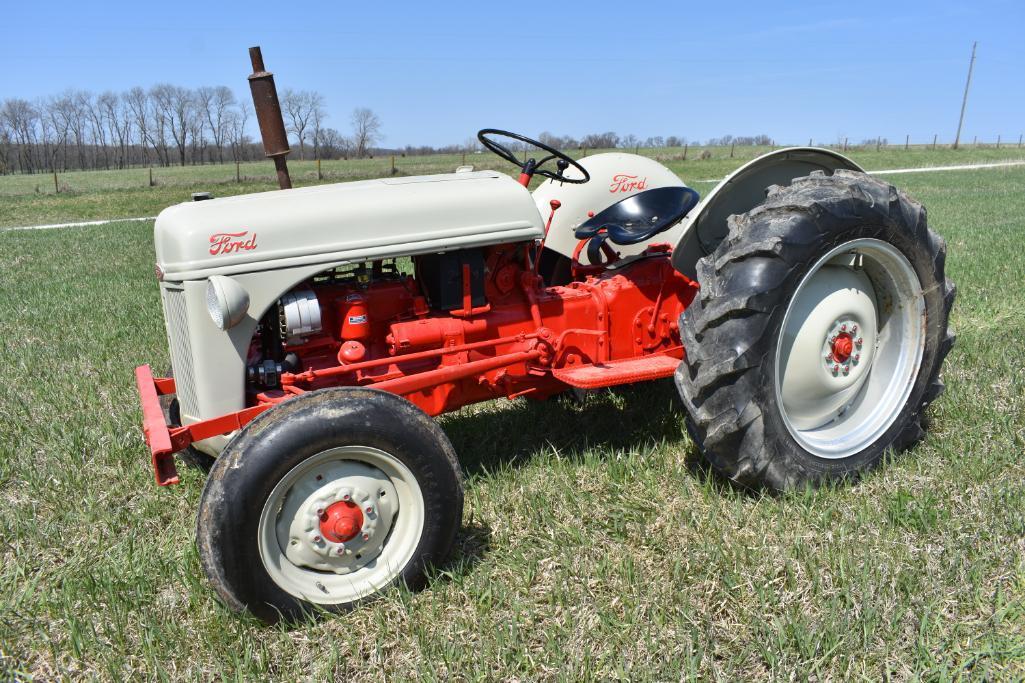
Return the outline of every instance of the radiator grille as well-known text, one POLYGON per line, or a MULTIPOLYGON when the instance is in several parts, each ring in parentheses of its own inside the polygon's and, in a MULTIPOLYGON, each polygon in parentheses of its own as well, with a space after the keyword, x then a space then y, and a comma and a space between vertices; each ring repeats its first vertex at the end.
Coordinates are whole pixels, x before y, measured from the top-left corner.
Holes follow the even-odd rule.
POLYGON ((170 353, 180 411, 183 415, 198 416, 198 404, 196 393, 192 351, 190 342, 187 310, 184 290, 165 287, 163 291, 164 314, 168 335, 170 353))

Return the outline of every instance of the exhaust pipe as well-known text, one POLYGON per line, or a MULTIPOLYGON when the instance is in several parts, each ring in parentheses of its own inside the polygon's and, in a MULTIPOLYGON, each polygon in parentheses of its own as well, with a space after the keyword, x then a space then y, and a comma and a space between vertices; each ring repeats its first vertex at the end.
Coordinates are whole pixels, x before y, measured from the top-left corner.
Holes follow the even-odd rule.
POLYGON ((253 72, 248 78, 266 156, 274 160, 280 189, 291 189, 292 185, 287 167, 286 158, 290 151, 280 106, 272 73, 265 70, 261 49, 258 45, 249 49, 253 72))

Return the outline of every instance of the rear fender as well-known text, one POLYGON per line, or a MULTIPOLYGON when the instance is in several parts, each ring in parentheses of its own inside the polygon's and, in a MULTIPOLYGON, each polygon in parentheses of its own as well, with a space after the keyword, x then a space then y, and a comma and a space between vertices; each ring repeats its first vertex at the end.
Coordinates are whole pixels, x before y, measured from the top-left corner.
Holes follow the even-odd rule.
POLYGON ((680 272, 692 279, 696 278, 696 264, 699 259, 713 252, 728 232, 727 220, 730 215, 745 213, 762 202, 770 185, 789 185, 792 180, 820 170, 831 176, 837 169, 864 170, 849 158, 828 149, 807 147, 795 147, 777 150, 761 156, 742 166, 724 179, 684 218, 674 231, 681 235, 673 253, 673 265, 680 272))

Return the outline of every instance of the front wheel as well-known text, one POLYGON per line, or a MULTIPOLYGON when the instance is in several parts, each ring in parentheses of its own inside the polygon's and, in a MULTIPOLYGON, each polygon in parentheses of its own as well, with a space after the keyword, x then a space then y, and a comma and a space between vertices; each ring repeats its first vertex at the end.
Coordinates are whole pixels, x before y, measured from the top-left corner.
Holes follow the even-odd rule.
POLYGON ((453 448, 438 425, 408 401, 388 393, 360 388, 336 388, 302 394, 259 416, 235 437, 215 463, 199 504, 197 539, 202 566, 218 593, 235 611, 246 609, 268 622, 320 609, 340 612, 400 581, 414 590, 425 585, 428 566, 444 561, 451 549, 463 512, 462 476, 453 448))
POLYGON ((831 177, 818 172, 784 187, 770 187, 765 203, 744 215, 731 217, 728 236, 712 254, 698 262, 700 295, 682 314, 680 327, 686 353, 675 379, 687 409, 690 433, 714 468, 744 486, 779 490, 854 477, 877 464, 888 449, 902 450, 922 437, 921 417, 925 407, 941 393, 940 368, 955 339, 947 324, 956 289, 944 274, 945 244, 927 225, 925 209, 890 185, 861 173, 839 171, 831 177))

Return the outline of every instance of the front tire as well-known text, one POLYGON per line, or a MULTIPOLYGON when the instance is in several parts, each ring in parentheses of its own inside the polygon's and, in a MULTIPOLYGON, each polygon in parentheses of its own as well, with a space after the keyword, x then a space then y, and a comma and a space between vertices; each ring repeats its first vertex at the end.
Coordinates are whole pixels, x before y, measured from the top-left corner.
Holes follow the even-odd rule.
POLYGON ((268 623, 321 609, 338 613, 400 582, 414 590, 424 587, 428 568, 447 559, 462 517, 463 498, 462 476, 454 450, 443 431, 431 418, 400 396, 363 388, 335 388, 301 394, 260 415, 232 440, 213 466, 200 501, 197 525, 197 543, 203 568, 220 597, 235 611, 248 610, 268 623))
POLYGON ((956 289, 944 274, 945 243, 928 227, 924 208, 890 185, 861 173, 841 170, 829 177, 819 171, 786 187, 772 186, 764 203, 743 215, 730 217, 728 235, 712 254, 698 262, 700 294, 681 316, 680 327, 686 354, 675 379, 687 410, 689 432, 717 472, 746 487, 780 490, 853 478, 878 464, 888 449, 903 450, 922 438, 922 411, 944 390, 938 372, 955 339, 947 324, 956 289))

